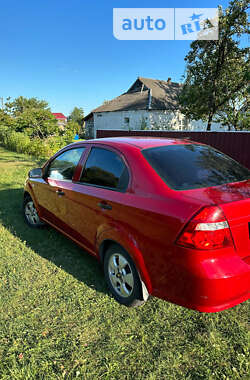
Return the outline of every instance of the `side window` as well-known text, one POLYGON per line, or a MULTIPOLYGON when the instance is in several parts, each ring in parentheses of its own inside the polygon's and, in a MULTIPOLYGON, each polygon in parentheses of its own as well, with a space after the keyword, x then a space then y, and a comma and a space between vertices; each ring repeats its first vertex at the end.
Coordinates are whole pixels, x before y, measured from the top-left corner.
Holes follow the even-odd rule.
POLYGON ((74 149, 71 149, 63 153, 55 158, 51 163, 48 168, 47 173, 47 177, 54 179, 61 180, 72 180, 74 173, 76 167, 85 148, 78 148, 74 149))
POLYGON ((122 159, 115 153, 109 150, 101 148, 92 148, 84 168, 80 181, 82 182, 91 184, 99 186, 122 190, 126 189, 129 180, 129 176, 127 168, 124 163, 122 159))

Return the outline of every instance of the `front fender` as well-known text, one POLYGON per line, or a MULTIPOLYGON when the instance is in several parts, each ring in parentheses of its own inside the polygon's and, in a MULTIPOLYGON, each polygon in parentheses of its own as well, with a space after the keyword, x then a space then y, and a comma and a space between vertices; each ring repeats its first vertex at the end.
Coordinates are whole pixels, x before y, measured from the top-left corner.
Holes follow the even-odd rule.
POLYGON ((122 246, 128 253, 131 257, 135 265, 142 280, 146 286, 148 293, 152 293, 152 286, 149 274, 147 269, 145 263, 142 252, 141 252, 135 239, 131 233, 126 229, 119 225, 113 224, 109 224, 111 225, 106 225, 99 229, 99 233, 97 233, 96 242, 96 250, 99 254, 100 259, 101 246, 106 241, 113 242, 122 246))

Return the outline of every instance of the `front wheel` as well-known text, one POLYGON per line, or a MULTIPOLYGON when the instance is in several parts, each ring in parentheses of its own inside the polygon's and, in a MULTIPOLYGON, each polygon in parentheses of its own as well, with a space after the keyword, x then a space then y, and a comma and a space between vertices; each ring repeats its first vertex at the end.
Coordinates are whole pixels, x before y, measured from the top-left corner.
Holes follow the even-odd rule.
POLYGON ((123 248, 118 245, 114 244, 107 249, 104 259, 104 274, 109 288, 112 294, 117 301, 122 304, 130 307, 141 306, 144 302, 142 292, 142 284, 138 274, 135 266, 132 260, 128 254, 123 248))
POLYGON ((41 227, 45 225, 45 223, 41 221, 39 217, 34 203, 31 197, 30 196, 26 196, 24 199, 23 204, 23 211, 25 220, 29 226, 33 228, 37 228, 41 227))

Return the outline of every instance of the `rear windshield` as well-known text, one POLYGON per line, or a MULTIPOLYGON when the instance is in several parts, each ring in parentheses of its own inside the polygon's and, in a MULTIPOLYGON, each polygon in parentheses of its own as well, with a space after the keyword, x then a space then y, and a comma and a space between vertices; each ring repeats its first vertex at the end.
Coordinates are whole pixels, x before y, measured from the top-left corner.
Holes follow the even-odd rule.
POLYGON ((243 181, 250 178, 250 171, 234 160, 222 153, 210 147, 196 144, 187 144, 185 145, 172 145, 146 149, 142 150, 143 155, 158 174, 167 184, 170 187, 176 190, 184 190, 221 185, 223 184, 243 181))

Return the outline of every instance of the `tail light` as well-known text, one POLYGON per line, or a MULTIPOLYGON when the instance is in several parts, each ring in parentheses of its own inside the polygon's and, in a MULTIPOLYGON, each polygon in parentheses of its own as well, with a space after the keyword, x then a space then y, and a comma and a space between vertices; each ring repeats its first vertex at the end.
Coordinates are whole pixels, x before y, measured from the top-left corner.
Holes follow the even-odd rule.
POLYGON ((176 244, 186 247, 203 250, 207 250, 223 248, 228 247, 234 247, 233 242, 229 226, 225 216, 220 208, 216 206, 212 206, 203 208, 197 215, 190 220, 180 235, 177 239, 176 244))

